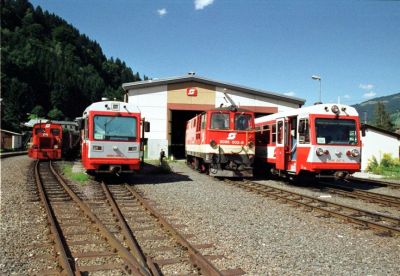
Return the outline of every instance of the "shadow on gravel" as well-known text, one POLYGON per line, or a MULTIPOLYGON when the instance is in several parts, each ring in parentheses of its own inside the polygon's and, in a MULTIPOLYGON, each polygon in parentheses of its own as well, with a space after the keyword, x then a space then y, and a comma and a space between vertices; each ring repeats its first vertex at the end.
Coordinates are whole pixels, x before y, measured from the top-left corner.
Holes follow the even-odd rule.
POLYGON ((131 185, 160 184, 166 184, 176 182, 193 181, 189 176, 178 173, 172 171, 167 162, 163 162, 162 166, 152 165, 154 164, 145 163, 139 173, 116 176, 108 175, 110 176, 102 176, 102 179, 106 181, 109 185, 116 184, 120 184, 127 183, 131 185))

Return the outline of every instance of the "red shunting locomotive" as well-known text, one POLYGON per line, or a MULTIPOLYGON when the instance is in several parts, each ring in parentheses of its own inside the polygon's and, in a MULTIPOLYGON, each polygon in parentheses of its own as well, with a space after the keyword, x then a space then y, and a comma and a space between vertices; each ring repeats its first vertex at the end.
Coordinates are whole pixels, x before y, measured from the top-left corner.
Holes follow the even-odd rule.
POLYGON ((212 176, 223 177, 251 177, 253 173, 252 167, 255 151, 254 113, 246 110, 242 110, 233 105, 230 107, 223 107, 210 110, 196 116, 187 122, 185 142, 185 150, 187 163, 197 170, 207 173, 212 176))
POLYGON ((61 159, 62 155, 61 151, 62 145, 62 127, 60 124, 48 123, 38 123, 33 126, 31 146, 29 148, 28 153, 29 157, 34 159, 45 160, 50 160, 61 159))

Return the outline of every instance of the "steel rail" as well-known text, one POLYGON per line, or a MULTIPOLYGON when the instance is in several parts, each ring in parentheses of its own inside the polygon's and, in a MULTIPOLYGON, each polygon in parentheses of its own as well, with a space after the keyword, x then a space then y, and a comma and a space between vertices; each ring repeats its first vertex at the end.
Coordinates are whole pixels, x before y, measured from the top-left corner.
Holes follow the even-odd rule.
POLYGON ((142 266, 136 259, 118 240, 106 227, 89 208, 75 193, 66 183, 62 177, 55 171, 50 160, 50 168, 52 172, 64 189, 75 202, 79 207, 91 221, 95 223, 97 229, 100 233, 114 249, 122 259, 124 259, 128 266, 128 272, 138 275, 144 275, 148 276, 151 275, 147 268, 142 266))
POLYGON ((400 188, 400 183, 396 183, 387 181, 383 181, 374 179, 367 178, 369 179, 363 178, 359 178, 351 176, 350 176, 346 178, 346 180, 351 181, 365 183, 375 184, 381 186, 389 186, 393 187, 400 188))
POLYGON ((44 207, 52 234, 57 252, 58 259, 62 269, 61 273, 72 276, 73 275, 80 275, 80 273, 75 270, 75 265, 69 261, 74 259, 66 253, 65 247, 63 242, 61 238, 62 234, 60 233, 57 221, 55 217, 54 212, 51 207, 46 193, 45 193, 41 176, 40 177, 39 166, 40 160, 37 160, 35 164, 35 177, 38 190, 41 201, 44 207))
POLYGON ((387 206, 391 206, 400 207, 400 198, 398 197, 382 194, 366 191, 355 188, 351 188, 347 187, 333 185, 329 183, 321 182, 319 183, 323 184, 328 187, 330 187, 326 189, 330 192, 344 196, 354 198, 356 198, 368 200, 375 203, 379 203, 384 204, 387 206), (346 189, 344 190, 341 189, 346 189))
POLYGON ((154 216, 157 220, 177 241, 180 245, 184 247, 188 251, 189 257, 192 263, 199 268, 201 274, 213 276, 216 275, 220 276, 225 275, 220 271, 208 260, 196 249, 169 223, 153 208, 150 205, 135 189, 130 186, 126 184, 125 186, 139 202, 144 208, 150 212, 152 216, 154 216))
POLYGON ((333 207, 338 210, 342 210, 344 209, 350 211, 355 212, 361 216, 367 216, 382 220, 385 219, 392 223, 400 225, 400 218, 393 217, 375 213, 360 209, 323 200, 302 194, 281 189, 267 185, 250 181, 246 181, 247 185, 240 182, 225 180, 226 182, 266 196, 270 196, 298 205, 314 209, 351 222, 374 229, 388 232, 392 234, 400 235, 400 228, 396 228, 349 215, 343 214, 333 210, 324 209, 322 206, 333 207), (321 206, 312 205, 311 203, 320 203, 321 206), (302 202, 299 200, 312 200, 308 202, 302 202), (298 198, 288 198, 293 196, 298 198))
POLYGON ((118 221, 127 243, 129 248, 130 248, 132 253, 143 267, 146 267, 150 271, 152 275, 161 275, 157 269, 152 259, 149 257, 146 258, 141 249, 130 228, 121 212, 121 211, 106 184, 102 180, 101 185, 102 187, 107 199, 107 201, 110 205, 118 221))
POLYGON ((10 157, 18 156, 23 155, 25 155, 29 152, 27 151, 21 151, 17 152, 11 152, 1 153, 0 155, 0 159, 4 159, 10 157))

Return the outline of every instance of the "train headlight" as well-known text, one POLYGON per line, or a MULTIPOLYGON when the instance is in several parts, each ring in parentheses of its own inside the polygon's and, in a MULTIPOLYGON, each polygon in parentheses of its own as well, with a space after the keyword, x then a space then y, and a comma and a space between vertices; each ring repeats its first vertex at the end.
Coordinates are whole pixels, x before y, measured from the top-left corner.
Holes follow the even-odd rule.
POLYGON ((54 149, 58 149, 58 145, 54 145, 54 149))
POLYGON ((252 141, 248 142, 248 146, 249 148, 253 148, 254 147, 254 143, 255 142, 252 141))
POLYGON ((103 149, 103 147, 102 146, 94 145, 92 146, 94 147, 92 147, 94 151, 102 151, 103 149))
POLYGON ((331 110, 334 114, 338 115, 340 111, 338 106, 337 105, 333 105, 331 108, 331 110))
POLYGON ((328 155, 329 153, 329 151, 327 150, 325 150, 321 148, 317 148, 316 151, 317 156, 321 156, 325 154, 328 155))
POLYGON ((358 157, 360 154, 360 152, 356 149, 352 149, 354 150, 349 151, 351 150, 347 151, 346 155, 350 157, 350 156, 354 157, 358 157))
POLYGON ((210 146, 215 149, 215 147, 216 149, 218 145, 217 144, 215 140, 211 140, 210 142, 210 146))

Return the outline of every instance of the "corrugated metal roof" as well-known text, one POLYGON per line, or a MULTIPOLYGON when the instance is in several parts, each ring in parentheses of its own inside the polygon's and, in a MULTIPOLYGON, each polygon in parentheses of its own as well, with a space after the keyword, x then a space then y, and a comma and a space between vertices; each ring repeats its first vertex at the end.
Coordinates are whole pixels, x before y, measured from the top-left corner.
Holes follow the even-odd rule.
POLYGON ((136 89, 156 86, 170 84, 186 82, 197 82, 217 86, 233 90, 251 94, 260 96, 264 97, 268 97, 284 101, 301 105, 305 105, 304 104, 306 100, 300 98, 287 96, 282 94, 277 93, 264 90, 256 89, 240 85, 233 84, 209 79, 193 75, 189 75, 185 76, 175 77, 160 79, 156 79, 136 82, 124 83, 123 82, 122 87, 126 93, 132 89, 136 89))

